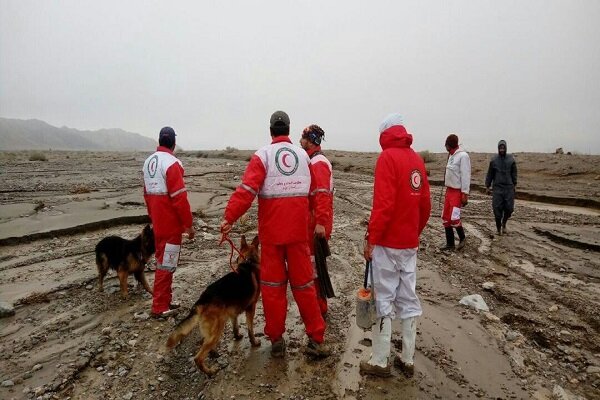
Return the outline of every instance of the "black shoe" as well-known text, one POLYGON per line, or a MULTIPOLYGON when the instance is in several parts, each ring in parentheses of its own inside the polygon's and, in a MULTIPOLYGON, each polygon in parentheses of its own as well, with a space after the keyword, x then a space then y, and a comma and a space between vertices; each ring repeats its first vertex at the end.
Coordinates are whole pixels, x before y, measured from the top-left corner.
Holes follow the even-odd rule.
POLYGON ((311 356, 318 358, 324 358, 330 356, 331 352, 328 346, 322 343, 318 343, 311 339, 309 341, 305 349, 305 353, 311 356))
POLYGON ((456 250, 460 250, 465 247, 466 242, 466 238, 465 238, 461 240, 460 240, 457 246, 456 245, 456 250))
POLYGON ((271 356, 275 358, 280 358, 284 357, 286 350, 286 345, 285 340, 284 338, 280 338, 280 339, 272 343, 271 352, 271 356))

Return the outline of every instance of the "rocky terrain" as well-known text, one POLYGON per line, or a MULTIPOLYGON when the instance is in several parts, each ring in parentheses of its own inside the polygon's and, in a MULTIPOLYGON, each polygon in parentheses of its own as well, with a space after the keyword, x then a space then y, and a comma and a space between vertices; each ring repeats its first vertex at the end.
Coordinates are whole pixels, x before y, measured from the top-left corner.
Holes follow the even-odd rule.
MULTIPOLYGON (((212 379, 198 372, 192 360, 200 337, 194 332, 173 353, 164 350, 166 339, 181 315, 162 322, 149 318, 151 298, 141 289, 131 288, 129 300, 120 299, 116 274, 109 272, 103 293, 98 292, 93 249, 102 237, 115 234, 130 238, 138 234, 147 220, 141 192, 141 167, 146 153, 46 152, 47 161, 31 162, 27 152, 0 153, 0 295, 2 303, 0 325, 0 399, 444 399, 457 398, 520 399, 600 399, 600 156, 517 153, 520 174, 516 210, 507 235, 496 236, 489 197, 480 191, 490 154, 473 154, 473 192, 463 220, 469 241, 463 251, 445 255, 438 250, 444 240, 440 217, 441 186, 432 186, 432 215, 421 241, 417 289, 425 311, 418 328, 415 378, 409 381, 396 371, 390 380, 359 376, 357 363, 369 354, 370 332, 364 332, 354 324, 355 296, 363 278, 362 240, 371 204, 374 153, 329 152, 335 168, 335 217, 329 266, 337 297, 331 300, 326 339, 334 351, 331 357, 317 362, 302 354, 306 339, 295 303, 291 300, 287 322, 288 352, 284 359, 271 359, 268 342, 261 333, 262 347, 252 348, 246 338, 234 342, 229 326, 211 363, 221 369, 212 379), (490 311, 480 311, 458 303, 464 296, 480 294, 490 311)), ((218 226, 227 198, 238 183, 251 151, 181 152, 198 234, 195 240, 184 242, 180 265, 174 277, 174 296, 187 308, 193 304, 204 287, 229 271, 229 247, 219 247, 218 226)), ((231 235, 234 240, 256 232, 256 206, 252 207, 231 235)), ((432 184, 442 181, 445 154, 431 154, 427 164, 432 184)), ((262 332, 264 320, 260 302, 256 317, 257 332, 262 332)), ((395 333, 394 349, 400 349, 400 337, 395 333)), ((151 265, 146 276, 153 282, 151 265)))

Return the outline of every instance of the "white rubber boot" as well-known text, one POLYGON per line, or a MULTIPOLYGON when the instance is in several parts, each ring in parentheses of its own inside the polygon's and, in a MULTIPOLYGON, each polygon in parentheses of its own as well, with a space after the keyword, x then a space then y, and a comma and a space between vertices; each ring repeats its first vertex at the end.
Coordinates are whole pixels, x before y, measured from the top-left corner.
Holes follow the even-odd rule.
POLYGON ((399 367, 407 377, 412 377, 414 374, 414 358, 416 338, 417 317, 410 317, 402 320, 402 352, 400 358, 396 357, 395 360, 395 365, 399 367))
POLYGON ((370 359, 367 361, 361 361, 360 366, 360 373, 385 377, 391 376, 391 364, 389 363, 389 359, 391 348, 391 318, 387 317, 378 319, 372 330, 372 353, 370 359))

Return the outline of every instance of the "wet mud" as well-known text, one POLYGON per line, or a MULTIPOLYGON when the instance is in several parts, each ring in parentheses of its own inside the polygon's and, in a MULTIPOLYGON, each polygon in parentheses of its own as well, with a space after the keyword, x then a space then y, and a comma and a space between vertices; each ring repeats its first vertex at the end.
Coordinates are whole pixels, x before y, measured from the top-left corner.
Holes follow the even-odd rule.
MULTIPOLYGON (((174 296, 185 308, 179 317, 161 321, 149 318, 151 297, 130 278, 130 297, 121 300, 116 274, 109 272, 103 293, 97 291, 97 275, 93 250, 98 241, 109 234, 132 238, 142 230, 145 220, 126 220, 145 217, 139 169, 146 155, 63 152, 49 155, 47 163, 32 163, 21 152, 0 155, 4 184, 0 200, 0 301, 14 304, 16 315, 0 319, 0 398, 31 399, 202 399, 428 399, 473 398, 506 399, 552 398, 552 392, 561 390, 572 398, 600 399, 600 261, 597 251, 600 217, 597 213, 557 205, 549 209, 519 199, 507 235, 496 236, 490 197, 476 191, 463 213, 468 242, 462 252, 444 253, 438 250, 444 239, 438 198, 440 187, 432 187, 432 217, 422 236, 418 267, 417 289, 425 312, 418 325, 415 378, 408 380, 397 370, 390 379, 362 377, 357 364, 370 353, 370 334, 354 325, 355 294, 363 280, 362 240, 371 204, 373 154, 364 155, 364 166, 344 152, 335 152, 335 223, 329 267, 337 298, 331 299, 326 338, 334 353, 328 359, 314 360, 303 353, 307 338, 290 292, 286 336, 289 345, 284 359, 270 358, 270 344, 261 332, 265 323, 260 301, 254 322, 262 345, 254 349, 248 341, 243 315, 240 319, 243 339, 235 342, 229 326, 209 364, 220 371, 210 379, 198 371, 192 359, 201 338, 195 331, 172 352, 165 351, 166 338, 206 286, 229 271, 229 248, 219 246, 218 226, 227 198, 243 173, 248 153, 182 153, 197 228, 196 240, 184 242, 179 268, 174 275, 174 296), (458 304, 463 295, 481 294, 491 311, 484 314, 458 304), (558 241, 546 232, 568 239, 558 241)), ((233 231, 232 239, 257 232, 255 204, 233 231)), ((528 169, 524 167, 523 190, 537 192, 546 184, 549 195, 559 191, 552 176, 528 185, 528 169)), ((564 178, 588 179, 588 191, 597 190, 593 171, 564 178)), ((402 350, 398 324, 394 324, 393 352, 402 350)), ((151 267, 145 274, 152 284, 151 267)), ((541 176, 531 166, 531 176, 541 176)))

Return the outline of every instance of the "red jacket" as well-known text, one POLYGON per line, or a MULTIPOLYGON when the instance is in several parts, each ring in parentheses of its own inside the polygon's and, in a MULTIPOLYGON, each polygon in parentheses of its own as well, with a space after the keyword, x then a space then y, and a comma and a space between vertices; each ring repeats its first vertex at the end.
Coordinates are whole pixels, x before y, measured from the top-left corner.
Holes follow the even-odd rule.
POLYGON ((332 174, 332 166, 328 159, 321 153, 321 146, 317 147, 307 152, 310 158, 311 168, 311 182, 309 198, 310 211, 309 238, 313 235, 316 224, 325 226, 326 238, 329 239, 331 235, 333 223, 333 194, 334 188, 332 174))
POLYGON ((231 196, 225 210, 224 218, 228 223, 232 224, 248 210, 252 203, 255 196, 258 195, 258 212, 259 238, 261 243, 275 245, 288 244, 308 240, 307 229, 309 221, 309 206, 308 197, 311 181, 309 164, 310 160, 306 152, 300 147, 292 144, 288 136, 279 136, 274 138, 271 144, 260 149, 253 155, 243 175, 241 184, 231 196))
POLYGON ((144 197, 155 235, 159 237, 166 237, 180 235, 188 228, 192 226, 193 219, 183 178, 184 170, 181 163, 173 154, 171 150, 165 147, 159 146, 156 152, 146 159, 143 167, 144 183, 144 197))
POLYGON ((429 218, 431 209, 430 190, 424 163, 420 156, 411 149, 412 137, 403 126, 397 125, 389 128, 380 134, 380 144, 383 150, 376 163, 372 212, 369 223, 367 240, 371 244, 398 249, 415 248, 419 246, 419 237, 429 218))

